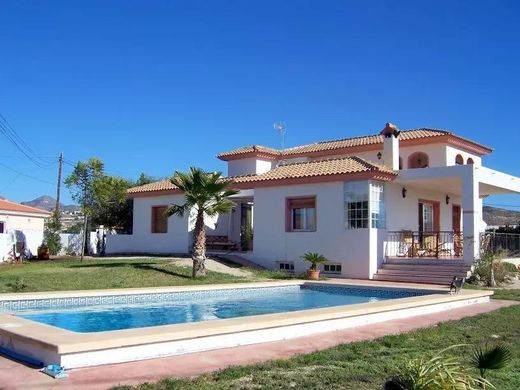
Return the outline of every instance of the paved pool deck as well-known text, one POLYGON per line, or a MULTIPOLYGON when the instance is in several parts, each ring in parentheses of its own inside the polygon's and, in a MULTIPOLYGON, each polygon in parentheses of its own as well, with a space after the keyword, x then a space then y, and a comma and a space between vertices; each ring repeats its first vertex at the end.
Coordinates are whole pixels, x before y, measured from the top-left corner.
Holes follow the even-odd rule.
POLYGON ((445 312, 419 316, 358 327, 316 335, 281 341, 250 345, 170 357, 72 370, 69 378, 62 380, 55 380, 33 369, 0 355, 0 389, 105 389, 118 385, 134 385, 145 382, 154 382, 166 377, 184 377, 195 376, 231 366, 257 363, 325 349, 344 343, 366 340, 373 340, 386 335, 405 332, 420 328, 433 326, 443 321, 454 320, 489 312, 505 307, 520 304, 520 302, 497 300, 492 300, 488 303, 481 303, 450 310, 445 312))

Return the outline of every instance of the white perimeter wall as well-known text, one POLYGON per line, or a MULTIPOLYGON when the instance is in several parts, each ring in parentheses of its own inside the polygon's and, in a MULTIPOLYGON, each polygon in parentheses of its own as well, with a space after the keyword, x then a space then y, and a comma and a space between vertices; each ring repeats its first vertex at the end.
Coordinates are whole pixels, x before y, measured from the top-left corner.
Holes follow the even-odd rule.
POLYGON ((376 271, 378 252, 377 243, 379 234, 385 235, 383 231, 375 229, 344 229, 344 182, 336 182, 332 183, 312 184, 294 186, 255 188, 255 209, 253 261, 268 268, 278 268, 277 261, 294 261, 296 273, 308 270, 309 264, 301 261, 300 256, 309 251, 321 253, 332 262, 342 264, 342 277, 369 278, 376 271), (286 232, 285 224, 286 206, 286 198, 293 196, 316 196, 317 231, 313 232, 286 232), (373 249, 370 245, 371 236, 373 240, 373 249))
POLYGON ((188 216, 186 212, 183 218, 176 216, 172 216, 168 218, 168 229, 167 233, 151 233, 151 210, 152 206, 166 206, 170 204, 180 204, 184 203, 183 194, 171 195, 151 197, 142 197, 134 198, 133 234, 129 235, 107 235, 106 253, 162 253, 166 254, 177 253, 188 253, 191 241, 188 229, 188 216))

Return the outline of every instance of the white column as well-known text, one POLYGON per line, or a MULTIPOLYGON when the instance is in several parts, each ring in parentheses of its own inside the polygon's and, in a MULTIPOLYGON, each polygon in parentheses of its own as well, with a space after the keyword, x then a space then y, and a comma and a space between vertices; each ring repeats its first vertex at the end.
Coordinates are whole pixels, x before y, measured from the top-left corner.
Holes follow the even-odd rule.
POLYGON ((462 182, 463 235, 463 254, 464 264, 471 265, 475 259, 479 257, 480 212, 479 208, 481 204, 479 198, 479 184, 476 175, 475 168, 472 166, 468 166, 465 170, 462 182))

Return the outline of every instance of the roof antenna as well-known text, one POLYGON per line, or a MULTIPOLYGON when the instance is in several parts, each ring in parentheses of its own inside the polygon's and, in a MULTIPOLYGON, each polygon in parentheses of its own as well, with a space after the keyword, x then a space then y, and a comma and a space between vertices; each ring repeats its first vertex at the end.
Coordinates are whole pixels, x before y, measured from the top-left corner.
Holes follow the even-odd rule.
POLYGON ((273 124, 273 128, 278 132, 280 136, 281 158, 278 164, 276 165, 282 165, 284 164, 283 155, 285 147, 285 142, 286 126, 284 121, 279 121, 281 122, 276 122, 273 124))

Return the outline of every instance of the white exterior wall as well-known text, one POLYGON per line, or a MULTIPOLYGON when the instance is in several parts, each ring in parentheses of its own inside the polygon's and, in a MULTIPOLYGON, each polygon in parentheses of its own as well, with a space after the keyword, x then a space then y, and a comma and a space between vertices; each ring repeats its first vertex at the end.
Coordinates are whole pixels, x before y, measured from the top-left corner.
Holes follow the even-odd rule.
POLYGON ((255 158, 246 158, 244 159, 234 160, 228 161, 228 176, 236 176, 252 174, 259 174, 264 173, 272 169, 273 165, 273 161, 271 160, 255 158))
POLYGON ((167 233, 151 233, 151 210, 152 206, 166 206, 170 204, 182 204, 184 201, 183 194, 152 197, 141 197, 134 198, 133 234, 129 235, 107 235, 106 253, 162 253, 166 254, 177 253, 189 253, 191 239, 188 229, 188 217, 187 212, 183 218, 176 216, 172 216, 168 218, 168 229, 167 233))
POLYGON ((454 204, 461 205, 461 201, 460 197, 443 191, 433 191, 425 189, 416 188, 411 185, 406 185, 395 183, 386 183, 385 192, 387 207, 387 227, 388 231, 412 230, 417 231, 419 227, 418 205, 419 199, 437 201, 439 202, 440 212, 440 217, 439 226, 441 231, 452 231, 452 208, 454 204), (403 186, 407 189, 406 198, 402 198, 402 190, 403 186), (446 195, 450 196, 449 204, 446 204, 446 195))
POLYGON ((296 273, 302 272, 309 268, 309 264, 304 262, 300 258, 306 251, 319 252, 329 259, 331 263, 342 263, 342 276, 356 278, 371 278, 377 267, 377 240, 370 242, 382 231, 375 229, 346 229, 344 218, 344 182, 339 182, 262 188, 255 188, 255 213, 253 261, 268 268, 278 268, 278 261, 293 261, 296 273), (286 232, 286 198, 294 196, 316 196, 316 208, 317 228, 315 232, 286 232))
POLYGON ((468 158, 472 158, 475 166, 482 166, 482 158, 475 154, 469 153, 460 149, 456 148, 452 146, 446 146, 446 154, 447 158, 446 165, 451 166, 456 164, 455 160, 457 155, 460 154, 463 158, 464 164, 468 164, 467 163, 468 158))
POLYGON ((27 214, 13 213, 5 211, 0 210, 0 222, 4 222, 6 231, 9 230, 27 230, 44 231, 44 224, 46 216, 38 216, 35 214, 27 214))

